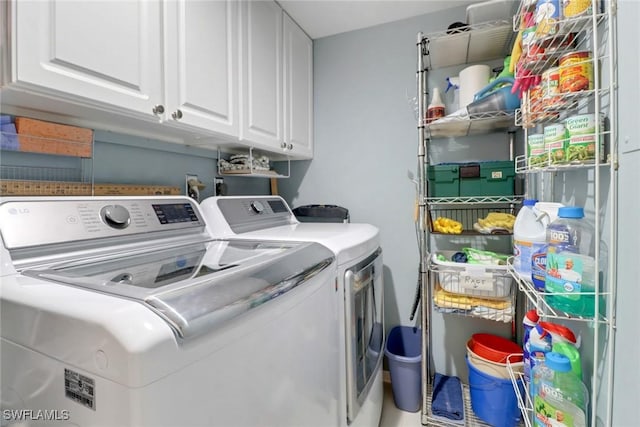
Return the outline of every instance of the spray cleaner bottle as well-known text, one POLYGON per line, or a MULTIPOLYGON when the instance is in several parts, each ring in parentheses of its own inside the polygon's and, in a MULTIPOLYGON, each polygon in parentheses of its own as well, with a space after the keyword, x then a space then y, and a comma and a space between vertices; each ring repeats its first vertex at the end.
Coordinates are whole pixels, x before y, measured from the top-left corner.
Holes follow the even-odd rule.
POLYGON ((442 101, 440 94, 439 88, 435 87, 433 90, 432 100, 427 109, 427 115, 426 122, 430 123, 436 120, 445 116, 445 105, 442 101))

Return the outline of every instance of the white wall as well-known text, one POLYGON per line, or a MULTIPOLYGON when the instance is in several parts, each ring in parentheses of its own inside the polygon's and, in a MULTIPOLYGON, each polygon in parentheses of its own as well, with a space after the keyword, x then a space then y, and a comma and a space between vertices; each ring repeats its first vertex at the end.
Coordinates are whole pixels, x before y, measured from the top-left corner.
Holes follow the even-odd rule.
MULTIPOLYGON (((444 30, 452 22, 464 20, 466 8, 461 8, 325 38, 314 41, 315 153, 313 161, 292 163, 292 178, 279 182, 281 194, 294 206, 312 203, 326 203, 342 205, 350 210, 352 222, 364 222, 376 225, 380 230, 385 268, 385 318, 387 332, 395 325, 418 324, 419 313, 412 322, 410 315, 416 289, 419 256, 414 221, 416 187, 411 178, 416 176, 418 140, 416 106, 417 34, 444 30)), ((509 336, 510 324, 436 314, 433 318, 433 353, 436 370, 466 377, 465 344, 473 332, 493 332, 509 336)), ((508 158, 507 134, 502 133, 476 138, 461 138, 454 141, 440 140, 433 143, 434 161, 502 160, 508 158)), ((440 70, 428 78, 444 92, 446 76, 459 70, 440 70)), ((488 243, 501 245, 504 252, 510 250, 510 241, 490 238, 488 243)), ((458 248, 466 245, 458 241, 458 248)))

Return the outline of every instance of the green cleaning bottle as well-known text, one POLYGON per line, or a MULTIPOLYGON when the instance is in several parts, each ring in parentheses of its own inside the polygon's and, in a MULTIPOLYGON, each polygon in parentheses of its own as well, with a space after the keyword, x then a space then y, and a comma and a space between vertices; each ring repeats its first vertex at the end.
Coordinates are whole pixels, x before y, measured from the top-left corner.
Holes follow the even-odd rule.
POLYGON ((553 426, 558 427, 581 427, 586 426, 586 414, 588 402, 588 390, 577 375, 573 374, 569 358, 562 354, 554 352, 550 352, 545 355, 544 363, 536 365, 532 371, 533 385, 534 425, 541 427, 553 426))

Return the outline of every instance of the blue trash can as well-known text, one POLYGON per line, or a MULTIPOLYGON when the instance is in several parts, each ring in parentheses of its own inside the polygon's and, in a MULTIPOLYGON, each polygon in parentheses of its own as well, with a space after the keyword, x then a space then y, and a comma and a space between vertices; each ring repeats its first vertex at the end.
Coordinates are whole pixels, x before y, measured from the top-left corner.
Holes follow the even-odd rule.
POLYGON ((395 404, 399 409, 410 412, 416 412, 420 410, 422 397, 421 374, 421 357, 422 337, 420 328, 406 326, 396 326, 390 331, 385 348, 385 354, 388 360, 393 394, 395 404))

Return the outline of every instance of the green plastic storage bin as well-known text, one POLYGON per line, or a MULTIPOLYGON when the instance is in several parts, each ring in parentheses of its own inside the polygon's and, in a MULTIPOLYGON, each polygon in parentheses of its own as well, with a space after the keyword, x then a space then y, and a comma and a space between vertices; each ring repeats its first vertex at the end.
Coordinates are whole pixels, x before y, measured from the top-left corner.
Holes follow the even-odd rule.
POLYGON ((459 165, 455 164, 445 164, 443 165, 429 165, 427 170, 428 182, 428 197, 459 197, 459 165))
POLYGON ((459 180, 460 196, 464 197, 483 196, 509 196, 514 195, 514 186, 515 170, 513 161, 495 161, 491 162, 483 162, 475 164, 465 164, 459 166, 459 180))

